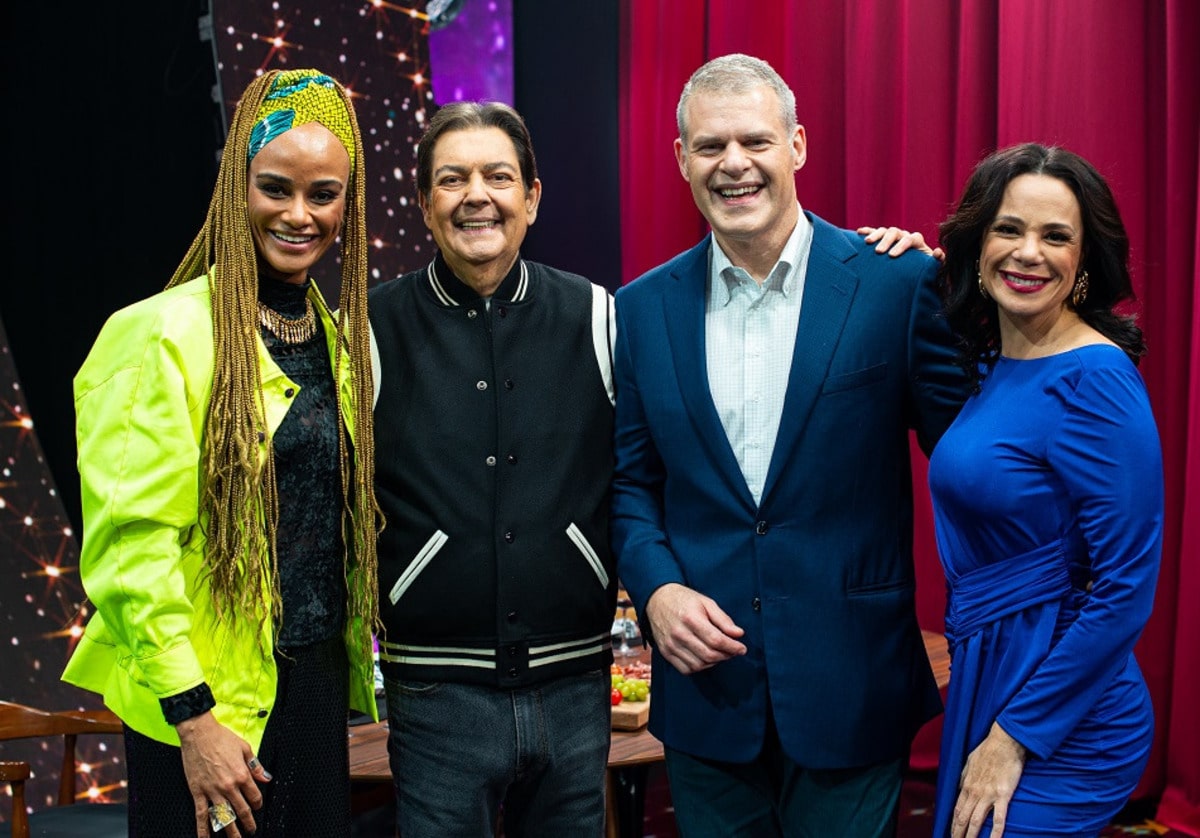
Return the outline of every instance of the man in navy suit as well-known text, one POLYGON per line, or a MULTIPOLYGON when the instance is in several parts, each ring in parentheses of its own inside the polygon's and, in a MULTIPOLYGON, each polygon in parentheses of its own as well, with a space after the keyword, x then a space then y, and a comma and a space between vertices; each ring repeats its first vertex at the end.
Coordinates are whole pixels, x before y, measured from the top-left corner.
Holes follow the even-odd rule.
POLYGON ((889 260, 852 231, 838 229, 799 206, 793 174, 805 163, 806 137, 796 119, 794 94, 768 63, 731 54, 705 64, 689 80, 679 101, 676 158, 713 235, 621 289, 616 296, 616 465, 613 527, 621 578, 648 626, 656 649, 650 730, 663 741, 677 821, 683 836, 881 836, 894 834, 901 782, 912 735, 942 708, 915 617, 909 430, 914 430, 927 454, 952 420, 967 393, 935 291, 936 260, 915 252, 889 260))

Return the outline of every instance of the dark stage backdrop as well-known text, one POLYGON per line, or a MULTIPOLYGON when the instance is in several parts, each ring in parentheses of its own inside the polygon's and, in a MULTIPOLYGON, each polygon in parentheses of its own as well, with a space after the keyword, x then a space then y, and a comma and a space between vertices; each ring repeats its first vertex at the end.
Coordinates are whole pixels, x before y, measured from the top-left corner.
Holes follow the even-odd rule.
MULTIPOLYGON (((78 637, 87 610, 77 573, 78 552, 75 538, 42 453, 3 329, 0 323, 0 450, 3 454, 0 482, 0 618, 4 629, 0 637, 0 699, 40 707, 100 707, 99 699, 58 683, 58 677, 78 637)), ((80 799, 103 801, 124 798, 123 747, 115 736, 83 736, 79 737, 76 788, 80 799)), ((45 750, 36 740, 0 744, 0 759, 29 761, 32 775, 27 785, 27 805, 37 810, 56 803, 61 750, 45 750)), ((6 806, 0 808, 0 822, 8 819, 6 806)))
MULTIPOLYGON (((98 706, 99 700, 58 680, 87 610, 77 573, 79 506, 71 380, 109 314, 162 288, 203 222, 233 101, 253 73, 274 67, 318 66, 350 84, 366 147, 374 283, 432 259, 432 244, 416 207, 412 172, 420 129, 438 105, 456 99, 491 99, 513 103, 526 117, 534 139, 544 191, 541 211, 523 250, 526 257, 572 270, 615 289, 620 276, 617 158, 617 5, 566 4, 552 0, 441 0, 320 3, 130 0, 121 4, 3 4, 0 27, 9 130, 3 133, 13 206, 0 230, 9 268, 0 283, 0 564, 0 608, 6 630, 0 644, 0 698, 56 708, 98 706)), ((121 798, 121 744, 95 738, 81 742, 84 758, 76 783, 80 797, 121 798)), ((34 759, 36 776, 27 803, 40 809, 54 792, 56 765, 34 745, 0 744, 0 757, 34 759)), ((337 265, 320 265, 322 288, 333 296, 337 265)))
MULTIPOLYGON (((3 136, 8 184, 14 201, 1 232, 7 268, 0 282, 0 315, 8 338, 0 341, 0 461, 0 607, 5 629, 0 644, 0 698, 55 709, 99 706, 99 700, 58 680, 81 622, 83 597, 77 573, 77 483, 70 381, 105 318, 117 308, 162 287, 200 225, 211 186, 216 135, 211 100, 211 52, 202 47, 197 30, 198 3, 134 0, 119 4, 9 3, 0 10, 4 88, 8 118, 3 136)), ((123 798, 123 750, 118 737, 80 737, 76 790, 81 799, 123 798)), ((31 741, 0 744, 0 758, 29 760, 33 773, 26 800, 29 807, 44 808, 57 794, 58 757, 31 741)))

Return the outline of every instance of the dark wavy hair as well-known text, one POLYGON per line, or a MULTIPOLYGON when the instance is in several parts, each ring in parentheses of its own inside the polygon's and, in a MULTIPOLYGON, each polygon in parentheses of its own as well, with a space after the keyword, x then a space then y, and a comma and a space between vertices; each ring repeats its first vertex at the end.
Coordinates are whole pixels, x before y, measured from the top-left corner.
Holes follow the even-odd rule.
POLYGON ((995 364, 1000 352, 1000 333, 996 303, 979 292, 977 266, 985 235, 996 216, 1009 182, 1023 174, 1042 174, 1060 180, 1070 188, 1079 205, 1083 224, 1081 268, 1089 275, 1087 298, 1078 306, 1068 302, 1086 323, 1122 348, 1136 365, 1147 349, 1134 317, 1117 314, 1113 309, 1118 303, 1135 298, 1129 268, 1129 240, 1110 188, 1098 171, 1079 155, 1059 147, 1028 143, 997 151, 979 163, 967 181, 955 211, 939 227, 940 244, 947 255, 938 277, 946 315, 959 344, 959 362, 976 388, 995 364))
POLYGON ((443 134, 454 131, 495 127, 500 129, 510 138, 517 156, 522 180, 527 190, 531 188, 538 175, 531 138, 524 120, 516 110, 502 103, 492 102, 458 101, 442 106, 431 119, 417 146, 417 189, 427 200, 431 195, 433 154, 437 142, 443 134))

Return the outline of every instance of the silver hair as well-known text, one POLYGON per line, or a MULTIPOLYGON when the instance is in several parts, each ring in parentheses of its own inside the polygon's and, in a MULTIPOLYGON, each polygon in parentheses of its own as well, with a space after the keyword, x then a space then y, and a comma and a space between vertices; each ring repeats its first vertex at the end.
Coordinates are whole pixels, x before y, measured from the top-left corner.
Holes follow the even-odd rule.
POLYGON ((798 125, 794 93, 775 70, 766 62, 758 58, 738 53, 733 53, 710 60, 694 72, 683 88, 676 112, 678 133, 686 146, 688 138, 686 119, 687 103, 696 92, 744 93, 759 85, 766 85, 776 93, 780 108, 780 116, 789 137, 798 125))

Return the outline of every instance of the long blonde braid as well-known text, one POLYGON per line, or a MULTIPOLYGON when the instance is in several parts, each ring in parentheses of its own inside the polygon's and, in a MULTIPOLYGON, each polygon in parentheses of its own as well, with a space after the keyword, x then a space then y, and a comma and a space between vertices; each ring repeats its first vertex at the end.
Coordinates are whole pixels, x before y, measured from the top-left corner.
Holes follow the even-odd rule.
MULTIPOLYGON (((208 273, 213 322, 214 373, 202 454, 204 472, 199 516, 206 533, 206 559, 214 605, 220 618, 243 617, 263 623, 280 619, 282 606, 277 559, 276 532, 279 504, 272 447, 260 458, 259 445, 266 428, 257 350, 258 269, 247 209, 247 151, 257 114, 279 71, 271 71, 251 81, 235 109, 206 221, 168 284, 168 288, 208 273), (263 611, 262 589, 271 590, 271 610, 263 611)), ((348 617, 372 628, 378 624, 376 539, 383 522, 374 494, 373 390, 366 305, 367 275, 363 150, 351 100, 341 84, 334 84, 349 113, 355 150, 341 248, 342 268, 334 368, 340 372, 344 354, 349 353, 354 414, 354 446, 348 439, 340 400, 336 398, 343 497, 342 529, 348 592, 348 617)), ((359 632, 368 647, 366 632, 359 632)))

